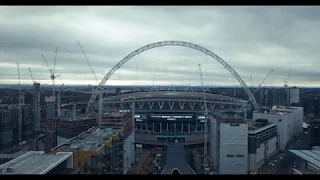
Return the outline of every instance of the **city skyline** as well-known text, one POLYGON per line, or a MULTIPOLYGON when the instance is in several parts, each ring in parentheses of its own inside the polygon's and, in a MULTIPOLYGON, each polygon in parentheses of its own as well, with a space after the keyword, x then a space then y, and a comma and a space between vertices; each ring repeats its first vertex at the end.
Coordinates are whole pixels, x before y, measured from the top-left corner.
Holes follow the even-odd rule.
MULTIPOLYGON (((293 86, 319 86, 317 60, 320 56, 316 48, 319 44, 317 30, 320 25, 318 7, 187 7, 130 7, 126 6, 118 7, 33 7, 0 7, 0 48, 0 84, 18 84, 16 61, 20 64, 21 84, 32 84, 28 69, 32 68, 34 80, 43 84, 50 83, 49 73, 40 55, 44 54, 49 64, 49 68, 53 66, 54 50, 58 47, 56 73, 62 76, 56 79, 57 84, 97 84, 76 42, 80 41, 99 80, 119 61, 133 51, 147 44, 159 41, 172 40, 186 41, 200 45, 212 51, 221 57, 238 72, 248 85, 258 85, 271 69, 275 69, 265 84, 269 86, 283 86, 290 69, 292 70, 289 84, 293 86)), ((107 84, 120 85, 161 85, 166 84, 185 85, 189 84, 196 85, 200 84, 198 64, 203 64, 204 85, 235 85, 239 84, 226 69, 212 58, 189 48, 175 47, 163 47, 147 51, 132 59, 116 72, 107 84)))

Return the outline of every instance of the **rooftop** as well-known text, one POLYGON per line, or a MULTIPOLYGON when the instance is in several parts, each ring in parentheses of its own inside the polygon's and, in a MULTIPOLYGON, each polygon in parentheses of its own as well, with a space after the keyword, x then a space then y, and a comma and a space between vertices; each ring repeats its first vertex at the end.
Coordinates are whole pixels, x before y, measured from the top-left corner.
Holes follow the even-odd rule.
POLYGON ((96 151, 107 141, 117 134, 123 129, 119 127, 108 127, 102 128, 104 127, 98 127, 100 128, 93 127, 86 131, 71 139, 65 143, 58 146, 53 149, 55 151, 75 151, 79 150, 84 151, 96 151))
POLYGON ((42 151, 31 151, 10 161, 4 164, 0 165, 0 174, 45 174, 55 167, 68 158, 72 156, 72 152, 61 152, 54 154, 46 154, 42 151))
POLYGON ((272 123, 260 122, 249 120, 247 120, 249 131, 253 132, 256 131, 260 131, 266 129, 270 128, 268 127, 276 126, 276 124, 272 123))
POLYGON ((319 168, 320 168, 320 151, 318 150, 290 150, 291 154, 292 153, 313 165, 319 168))

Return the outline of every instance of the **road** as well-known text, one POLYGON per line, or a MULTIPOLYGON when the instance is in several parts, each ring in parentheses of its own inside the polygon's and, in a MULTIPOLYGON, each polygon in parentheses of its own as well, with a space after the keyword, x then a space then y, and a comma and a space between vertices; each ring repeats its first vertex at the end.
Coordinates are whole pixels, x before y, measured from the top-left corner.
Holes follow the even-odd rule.
POLYGON ((308 138, 308 134, 303 134, 299 137, 289 145, 288 144, 288 149, 273 156, 267 163, 267 164, 262 166, 258 172, 258 174, 292 174, 292 168, 295 168, 298 163, 297 161, 298 161, 297 157, 296 157, 289 152, 289 150, 294 150, 292 149, 299 150, 303 150, 308 149, 309 145, 308 138))

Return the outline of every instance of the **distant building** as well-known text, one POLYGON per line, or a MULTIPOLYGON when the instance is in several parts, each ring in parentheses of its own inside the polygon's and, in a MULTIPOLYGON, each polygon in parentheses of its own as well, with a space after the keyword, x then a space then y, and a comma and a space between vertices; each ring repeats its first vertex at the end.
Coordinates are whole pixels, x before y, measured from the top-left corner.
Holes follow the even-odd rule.
POLYGON ((9 146, 12 145, 13 141, 13 123, 11 119, 11 113, 9 110, 5 109, 0 109, 0 150, 9 146))
MULTIPOLYGON (((0 150, 12 146, 13 144, 17 144, 21 142, 18 141, 18 129, 19 131, 18 124, 18 105, 4 105, 0 107, 0 150)), ((29 105, 22 105, 22 136, 22 140, 24 141, 28 139, 33 137, 34 132, 33 129, 34 125, 33 120, 33 116, 32 107, 29 105)))
POLYGON ((317 95, 315 98, 314 96, 313 107, 313 111, 314 117, 319 117, 320 115, 320 99, 317 95))
POLYGON ((289 97, 290 105, 294 103, 295 104, 300 104, 301 102, 301 93, 299 88, 295 87, 291 87, 290 89, 289 87, 289 97))
POLYGON ((47 174, 64 174, 68 169, 71 174, 73 167, 73 157, 72 152, 61 152, 54 154, 47 154, 42 151, 31 151, 14 159, 4 164, 0 165, 0 175, 3 174, 34 174, 38 175, 47 174))
POLYGON ((316 146, 320 146, 320 119, 316 118, 317 119, 314 119, 308 122, 309 126, 309 131, 308 129, 309 137, 309 142, 311 147, 316 146))

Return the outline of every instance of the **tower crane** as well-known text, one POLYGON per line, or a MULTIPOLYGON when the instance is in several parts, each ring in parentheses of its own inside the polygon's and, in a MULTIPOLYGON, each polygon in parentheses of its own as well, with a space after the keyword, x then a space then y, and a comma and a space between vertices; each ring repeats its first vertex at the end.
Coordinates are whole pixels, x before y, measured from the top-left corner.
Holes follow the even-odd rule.
POLYGON ((81 51, 87 63, 87 64, 89 67, 97 83, 98 85, 99 83, 98 79, 96 75, 96 74, 93 69, 85 52, 83 48, 80 43, 81 42, 77 42, 77 44, 78 44, 81 51))
POLYGON ((31 67, 28 67, 31 79, 34 85, 36 82, 37 81, 34 81, 31 69, 29 68, 31 67))
MULTIPOLYGON (((99 82, 95 72, 92 67, 86 54, 84 50, 79 41, 76 43, 78 44, 81 51, 91 71, 93 76, 99 86, 99 82)), ((99 102, 99 120, 98 118, 99 123, 101 122, 102 112, 103 114, 102 110, 103 102, 102 97, 103 99, 103 90, 102 92, 100 88, 99 99, 100 99, 99 102)))
POLYGON ((204 105, 205 112, 204 115, 205 116, 204 121, 204 160, 203 164, 204 166, 204 174, 208 174, 210 170, 208 164, 208 151, 207 153, 208 147, 207 148, 208 140, 208 112, 206 99, 204 86, 203 81, 202 73, 201 64, 199 64, 199 71, 201 82, 204 105))
POLYGON ((48 63, 44 55, 42 55, 43 61, 45 62, 46 66, 48 69, 50 76, 51 82, 52 80, 53 95, 55 98, 55 79, 61 75, 57 75, 56 77, 55 73, 56 61, 58 48, 56 48, 54 59, 54 64, 53 68, 50 69, 48 65, 48 63))
MULTIPOLYGON (((253 95, 255 95, 256 94, 259 89, 260 91, 260 88, 265 82, 272 73, 274 70, 272 69, 267 75, 260 83, 256 89, 254 90, 253 95)), ((241 109, 243 109, 247 106, 245 105, 247 104, 243 105, 241 109)), ((251 99, 246 100, 248 101, 251 99)))
POLYGON ((21 91, 20 82, 20 69, 19 64, 17 61, 18 75, 18 80, 19 96, 18 113, 18 141, 21 142, 22 140, 22 106, 24 99, 23 95, 21 91))

